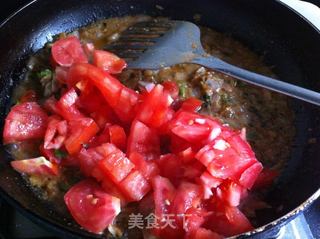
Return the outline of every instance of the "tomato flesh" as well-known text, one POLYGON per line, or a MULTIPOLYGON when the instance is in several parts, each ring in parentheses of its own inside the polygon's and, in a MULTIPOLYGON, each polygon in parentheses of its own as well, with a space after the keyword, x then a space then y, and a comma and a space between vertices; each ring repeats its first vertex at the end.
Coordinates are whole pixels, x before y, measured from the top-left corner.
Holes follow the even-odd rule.
POLYGON ((82 118, 80 119, 72 120, 68 122, 68 126, 70 134, 69 135, 66 139, 64 143, 67 150, 71 155, 79 152, 83 146, 83 144, 84 144, 88 143, 91 138, 99 131, 99 127, 98 126, 92 119, 88 118, 82 118))
POLYGON ((57 41, 53 44, 51 49, 52 57, 56 64, 61 65, 59 66, 70 67, 72 64, 77 63, 84 63, 88 62, 88 60, 83 50, 80 42, 78 38, 74 36, 69 36, 69 37, 61 39, 57 41))
POLYGON ((70 212, 75 220, 84 228, 90 232, 100 234, 105 230, 108 225, 112 224, 115 218, 121 211, 120 207, 120 200, 117 198, 112 196, 107 193, 95 182, 92 180, 88 179, 78 183, 71 188, 64 196, 64 200, 70 212))
POLYGON ((45 134, 46 129, 47 125, 48 116, 36 102, 27 102, 13 106, 5 120, 3 135, 3 140, 4 144, 8 144, 31 139, 41 139, 45 134))
POLYGON ((45 134, 44 141, 44 148, 47 149, 59 149, 63 144, 66 138, 68 128, 67 123, 67 121, 63 120, 61 120, 61 118, 57 116, 50 116, 48 120, 48 126, 45 134))
POLYGON ((19 160, 11 161, 11 166, 17 171, 21 173, 25 173, 31 175, 53 176, 59 175, 58 174, 58 168, 56 164, 52 163, 45 158, 43 157, 40 157, 36 158, 23 160, 19 160))
POLYGON ((136 120, 132 123, 128 140, 127 150, 127 154, 129 154, 133 152, 137 152, 144 156, 147 161, 152 160, 158 159, 160 155, 160 141, 159 137, 157 133, 154 129, 150 128, 141 122, 136 120))
POLYGON ((136 152, 132 152, 129 157, 131 161, 132 162, 133 162, 137 170, 148 180, 150 180, 156 176, 159 175, 160 171, 156 163, 152 161, 146 161, 144 157, 140 154, 136 152))
POLYGON ((136 170, 133 170, 119 185, 121 191, 125 194, 129 201, 140 201, 151 189, 150 185, 146 179, 145 179, 141 173, 136 170))
POLYGON ((125 61, 114 54, 110 52, 101 50, 94 50, 93 53, 93 64, 111 74, 117 74, 122 72, 122 71, 127 65, 125 61))

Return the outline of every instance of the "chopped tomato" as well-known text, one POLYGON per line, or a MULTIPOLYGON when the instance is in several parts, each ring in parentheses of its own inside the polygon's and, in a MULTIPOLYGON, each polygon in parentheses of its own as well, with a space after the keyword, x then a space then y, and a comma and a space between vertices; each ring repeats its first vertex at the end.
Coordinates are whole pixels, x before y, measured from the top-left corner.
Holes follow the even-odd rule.
POLYGON ((125 151, 127 143, 127 139, 126 134, 124 130, 121 126, 117 125, 113 125, 108 127, 109 131, 110 144, 111 143, 113 144, 123 151, 125 151))
POLYGON ((121 206, 124 207, 128 202, 126 198, 117 185, 107 178, 103 178, 101 182, 101 186, 105 192, 115 197, 120 199, 121 203, 121 206))
POLYGON ((171 182, 176 186, 179 184, 183 175, 182 161, 176 156, 176 155, 172 154, 161 155, 160 159, 156 160, 157 165, 158 164, 160 171, 160 175, 166 178, 170 179, 171 182))
POLYGON ((80 167, 81 172, 86 176, 89 177, 93 176, 92 173, 98 162, 99 161, 103 159, 103 155, 102 155, 97 152, 96 153, 96 148, 91 148, 87 150, 83 148, 82 148, 78 155, 80 167))
POLYGON ((183 227, 183 221, 187 211, 190 208, 196 208, 200 205, 202 197, 202 190, 200 186, 192 183, 186 182, 182 182, 176 192, 175 198, 172 205, 171 212, 172 213, 177 216, 176 217, 176 222, 179 227, 183 227))
POLYGON ((64 67, 69 67, 73 64, 76 63, 84 63, 88 62, 88 60, 83 50, 80 42, 78 38, 74 36, 69 36, 69 37, 61 39, 53 43, 51 50, 53 60, 54 60, 56 64, 57 64, 64 67))
POLYGON ((100 160, 98 164, 101 171, 114 182, 118 183, 128 176, 131 171, 134 167, 134 165, 129 159, 125 157, 124 153, 119 150, 117 150, 108 155, 104 155, 104 159, 100 160))
POLYGON ((174 202, 175 198, 176 190, 172 184, 171 183, 169 179, 160 176, 156 176, 152 181, 153 192, 155 207, 155 214, 160 220, 161 222, 161 219, 164 219, 164 216, 169 214, 171 206, 174 202))
POLYGON ((128 138, 127 153, 129 155, 133 152, 137 152, 144 156, 147 161, 157 159, 160 157, 160 142, 159 137, 156 131, 155 130, 150 128, 141 122, 136 120, 131 125, 130 133, 128 138))
POLYGON ((177 99, 179 96, 179 88, 175 82, 171 81, 164 81, 162 84, 163 88, 164 86, 164 90, 165 90, 169 93, 172 98, 173 99, 177 99))
POLYGON ((143 177, 141 173, 136 170, 133 170, 119 185, 119 186, 121 190, 125 195, 128 199, 130 201, 139 201, 149 192, 151 188, 150 185, 147 180, 143 177))
POLYGON ((196 98, 191 97, 183 101, 181 108, 181 110, 191 112, 196 112, 200 110, 203 103, 202 101, 196 98))
POLYGON ((209 214, 205 209, 201 208, 195 208, 191 207, 186 211, 185 215, 183 228, 184 228, 186 232, 186 236, 188 239, 188 237, 192 238, 191 234, 192 235, 195 234, 196 231, 203 225, 206 220, 206 218, 209 214))
POLYGON ((74 88, 72 88, 64 94, 57 103, 57 107, 60 114, 64 119, 69 120, 78 119, 85 116, 77 109, 76 105, 77 99, 78 101, 78 96, 74 88))
POLYGON ((241 200, 246 191, 246 189, 235 183, 229 180, 227 180, 221 184, 216 190, 216 195, 220 200, 225 202, 226 203, 230 206, 235 207, 239 206, 241 200))
POLYGON ((208 199, 213 195, 212 190, 213 189, 217 188, 223 181, 222 179, 217 178, 213 177, 210 173, 206 171, 201 175, 199 180, 203 187, 204 191, 204 199, 208 199))
POLYGON ((248 189, 251 189, 254 184, 259 177, 260 174, 263 169, 263 167, 261 163, 259 162, 257 162, 255 163, 244 171, 241 175, 239 182, 242 186, 248 189))
POLYGON ((119 120, 116 115, 114 111, 104 99, 100 92, 95 88, 91 88, 81 92, 78 103, 79 108, 84 112, 90 115, 101 128, 103 128, 104 127, 106 123, 114 123, 119 122, 119 120))
POLYGON ((270 170, 261 172, 263 168, 246 139, 244 130, 235 130, 225 125, 217 118, 196 113, 201 109, 202 101, 195 98, 179 98, 179 88, 175 82, 166 81, 161 84, 149 83, 139 92, 128 88, 111 74, 120 74, 126 66, 126 62, 112 53, 95 49, 93 44, 82 45, 77 37, 70 36, 53 43, 51 56, 55 69, 55 75, 59 84, 63 86, 59 93, 63 96, 58 100, 54 97, 45 100, 43 107, 51 116, 49 117, 36 102, 23 102, 36 99, 32 96, 21 97, 21 104, 14 106, 6 119, 3 137, 4 143, 13 143, 23 141, 35 143, 44 157, 11 162, 13 168, 22 173, 50 176, 58 175, 58 163, 60 168, 76 166, 87 179, 73 186, 65 196, 65 203, 76 221, 85 229, 94 233, 103 233, 106 227, 112 223, 120 211, 120 199, 122 207, 130 202, 138 202, 144 214, 154 213, 160 228, 149 231, 159 238, 174 239, 196 239, 219 238, 223 236, 232 236, 252 229, 251 224, 238 207, 248 211, 244 203, 250 199, 249 190, 271 184, 276 174, 270 170))
POLYGON ((136 113, 136 106, 138 102, 139 97, 137 93, 134 91, 128 88, 123 88, 121 91, 118 102, 117 107, 114 108, 114 110, 117 115, 123 122, 127 123, 132 121, 136 113))
POLYGON ((221 132, 221 124, 217 121, 208 118, 201 115, 189 112, 182 111, 176 114, 176 115, 170 124, 169 128, 171 129, 172 133, 193 144, 205 143, 209 140, 210 141, 214 140, 221 132))
POLYGON ((64 196, 64 200, 70 212, 75 220, 84 228, 89 231, 93 233, 101 234, 105 230, 108 225, 112 224, 115 218, 121 211, 120 200, 117 198, 110 195, 103 190, 98 184, 91 180, 87 179, 78 183, 71 188, 64 196))
POLYGON ((103 160, 104 159, 111 154, 119 152, 119 148, 118 150, 114 145, 107 143, 101 145, 97 147, 86 149, 82 149, 78 155, 79 156, 80 164, 80 168, 83 173, 87 176, 91 176, 95 177, 98 181, 101 181, 104 177, 103 172, 100 170, 96 170, 95 175, 93 173, 94 169, 99 169, 99 167, 97 167, 99 161, 103 160))
POLYGON ((96 134, 99 130, 99 128, 97 125, 92 119, 88 118, 82 118, 78 119, 72 120, 68 122, 69 133, 64 143, 68 153, 72 155, 77 153, 80 151, 84 144, 88 143, 91 138, 96 135, 96 134))
POLYGON ((213 202, 213 207, 210 215, 205 225, 204 226, 209 229, 222 235, 227 237, 243 233, 252 230, 253 228, 249 221, 243 213, 236 207, 231 207, 219 202, 213 202))
POLYGON ((229 178, 236 182, 243 183, 241 184, 249 189, 259 173, 259 167, 255 168, 249 169, 252 165, 258 162, 254 155, 254 154, 248 143, 241 138, 239 134, 233 134, 225 140, 219 137, 214 140, 209 144, 205 145, 196 155, 196 157, 202 164, 206 166, 209 173, 216 178, 225 179, 229 178), (243 173, 248 170, 245 174, 243 173))
POLYGON ((159 169, 156 163, 152 161, 146 161, 144 157, 140 154, 138 152, 134 152, 130 154, 129 158, 134 164, 137 170, 148 180, 150 180, 156 176, 159 175, 159 169))
POLYGON ((119 118, 124 122, 131 122, 134 116, 130 114, 128 116, 127 112, 132 112, 137 102, 138 98, 137 94, 130 90, 126 91, 122 91, 123 88, 126 88, 118 80, 106 72, 101 69, 89 64, 75 64, 70 68, 69 75, 69 80, 70 84, 74 84, 82 80, 87 80, 97 87, 97 88, 102 94, 105 99, 108 103, 113 109, 116 113, 119 118), (128 101, 124 104, 119 104, 119 102, 123 102, 125 97, 128 101))
MULTIPOLYGON (((264 168, 259 175, 254 183, 253 188, 255 189, 264 188, 270 186, 279 175, 279 171, 277 170, 266 168, 264 168)), ((241 177, 242 179, 242 176, 241 177)))
POLYGON ((121 90, 124 86, 117 79, 113 77, 109 74, 101 69, 89 64, 74 64, 69 71, 69 75, 68 80, 70 85, 73 85, 80 81, 87 81, 92 83, 102 94, 105 99, 111 107, 116 107, 118 103, 121 90))
POLYGON ((122 71, 127 65, 125 61, 114 54, 110 52, 102 50, 94 50, 93 53, 93 64, 111 74, 117 74, 122 72, 122 71))
POLYGON ((111 124, 107 123, 102 131, 98 134, 92 138, 91 139, 89 143, 89 146, 90 148, 99 146, 106 143, 109 143, 110 141, 109 127, 110 125, 111 124))
POLYGON ((146 97, 143 102, 138 108, 136 118, 140 121, 151 127, 155 127, 156 128, 160 127, 164 124, 169 121, 168 117, 168 113, 171 109, 170 110, 170 106, 173 100, 172 99, 168 92, 164 91, 164 89, 162 85, 157 85, 150 91, 152 92, 147 93, 146 97))
POLYGON ((11 166, 17 171, 21 173, 25 173, 31 175, 55 176, 58 175, 58 169, 57 165, 47 160, 46 158, 42 157, 37 157, 39 158, 34 158, 30 159, 22 160, 11 161, 11 166))
POLYGON ((183 178, 184 178, 190 181, 195 181, 193 180, 198 179, 205 170, 205 168, 200 162, 196 161, 192 163, 190 163, 188 164, 183 166, 183 178))
POLYGON ((3 143, 6 144, 22 141, 30 139, 39 139, 43 138, 46 130, 48 116, 47 115, 36 102, 27 102, 13 106, 10 111, 5 120, 5 124, 3 134, 3 143))
POLYGON ((63 144, 66 137, 68 128, 67 123, 67 121, 63 120, 61 120, 61 118, 57 116, 50 116, 48 120, 48 126, 45 134, 44 141, 44 148, 47 149, 59 149, 63 144))
POLYGON ((192 148, 190 147, 188 147, 188 148, 182 151, 178 154, 181 159, 183 162, 184 163, 189 163, 195 160, 195 154, 192 148))
POLYGON ((174 134, 172 134, 170 138, 170 151, 177 154, 183 151, 188 149, 188 148, 192 146, 189 142, 185 140, 174 134))
POLYGON ((41 156, 43 156, 51 162, 53 162, 57 164, 60 164, 61 161, 62 160, 54 155, 54 150, 52 149, 48 150, 50 149, 45 149, 43 145, 44 144, 40 145, 39 149, 41 156))

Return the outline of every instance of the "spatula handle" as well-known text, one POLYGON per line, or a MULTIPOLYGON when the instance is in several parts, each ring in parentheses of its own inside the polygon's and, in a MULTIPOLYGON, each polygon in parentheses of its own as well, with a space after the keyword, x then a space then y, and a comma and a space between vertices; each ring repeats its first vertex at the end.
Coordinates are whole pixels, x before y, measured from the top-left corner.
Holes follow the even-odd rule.
POLYGON ((301 87, 288 83, 281 81, 243 69, 230 64, 223 61, 219 59, 211 57, 201 57, 193 59, 192 63, 199 64, 212 69, 231 76, 246 82, 284 94, 307 102, 320 106, 320 93, 301 87))

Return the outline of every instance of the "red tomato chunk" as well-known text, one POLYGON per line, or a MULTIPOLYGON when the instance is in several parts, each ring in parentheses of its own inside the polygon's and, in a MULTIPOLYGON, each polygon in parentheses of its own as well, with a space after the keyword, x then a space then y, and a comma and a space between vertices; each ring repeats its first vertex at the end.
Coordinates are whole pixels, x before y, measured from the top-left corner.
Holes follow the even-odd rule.
POLYGON ((218 119, 197 113, 202 105, 202 101, 195 98, 179 99, 179 88, 175 82, 167 81, 160 84, 149 84, 140 93, 124 86, 113 74, 121 73, 126 66, 125 61, 112 53, 96 49, 90 42, 82 46, 78 38, 71 36, 54 42, 51 51, 57 79, 62 86, 60 98, 51 97, 45 100, 43 108, 34 101, 38 98, 32 95, 23 97, 23 103, 13 106, 5 121, 3 140, 5 144, 34 140, 41 140, 40 157, 10 162, 12 167, 20 173, 50 177, 58 177, 63 167, 73 167, 80 170, 86 179, 73 186, 65 195, 65 202, 74 219, 85 229, 92 233, 101 234, 114 220, 120 212, 120 206, 124 207, 130 202, 137 202, 143 214, 153 213, 160 221, 160 227, 154 228, 150 231, 159 238, 172 239, 212 239, 236 235, 254 228, 238 207, 250 199, 250 192, 256 188, 263 188, 272 184, 279 172, 265 169, 257 159, 245 136, 245 130, 238 131, 224 125, 218 119), (168 215, 172 216, 172 226, 163 226, 168 215), (94 63, 88 63, 88 59, 94 63))

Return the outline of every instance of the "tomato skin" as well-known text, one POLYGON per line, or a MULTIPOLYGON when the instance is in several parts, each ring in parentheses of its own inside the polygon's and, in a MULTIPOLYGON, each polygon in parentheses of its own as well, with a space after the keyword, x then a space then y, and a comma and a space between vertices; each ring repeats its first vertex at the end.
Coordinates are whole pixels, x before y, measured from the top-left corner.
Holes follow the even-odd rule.
POLYGON ((174 100, 178 99, 179 95, 179 88, 175 82, 171 81, 164 81, 162 84, 162 85, 164 88, 164 90, 166 90, 174 100))
POLYGON ((182 111, 195 112, 199 111, 200 110, 203 103, 202 101, 196 98, 192 97, 189 98, 184 101, 183 102, 181 108, 182 111))
POLYGON ((121 91, 119 96, 119 100, 117 105, 114 109, 115 112, 120 119, 125 123, 131 123, 136 113, 136 106, 138 102, 139 98, 139 95, 134 91, 128 88, 124 87, 121 91))
POLYGON ((185 216, 185 218, 183 228, 184 228, 186 232, 186 235, 187 239, 188 237, 192 238, 192 235, 203 225, 206 220, 206 218, 209 214, 208 213, 205 209, 201 208, 190 208, 186 211, 185 216))
POLYGON ((119 100, 119 96, 121 91, 124 86, 117 79, 113 77, 109 74, 101 69, 89 64, 82 63, 78 64, 75 64, 70 68, 68 78, 69 85, 73 85, 80 81, 84 80, 92 83, 102 94, 105 99, 109 104, 112 108, 117 106, 119 100))
POLYGON ((127 143, 127 138, 126 134, 124 130, 121 126, 117 125, 113 125, 108 127, 109 133, 110 143, 112 143, 116 146, 123 151, 125 151, 127 143))
POLYGON ((96 134, 99 130, 99 128, 97 124, 92 119, 88 118, 81 118, 76 120, 72 120, 68 122, 69 134, 64 143, 67 150, 69 154, 73 155, 79 152, 81 149, 84 143, 88 143, 91 138, 96 135, 96 134))
POLYGON ((110 155, 111 154, 115 153, 119 153, 119 149, 118 149, 112 144, 106 143, 92 148, 86 149, 82 148, 79 154, 78 153, 80 164, 80 168, 81 170, 85 175, 89 177, 91 176, 95 177, 98 181, 102 180, 104 176, 102 171, 98 170, 99 175, 94 175, 93 172, 95 168, 100 168, 97 166, 98 162, 104 159, 110 155))
POLYGON ((127 205, 128 203, 127 199, 123 193, 121 191, 117 185, 107 178, 105 178, 100 182, 101 186, 105 192, 115 197, 120 199, 121 205, 123 207, 127 205))
POLYGON ((137 170, 148 180, 150 180, 156 176, 159 175, 160 171, 156 163, 152 161, 146 161, 144 157, 140 154, 136 152, 134 152, 130 154, 129 158, 134 164, 137 170))
MULTIPOLYGON (((87 149, 82 148, 78 155, 80 168, 81 172, 86 176, 89 177, 93 176, 92 173, 98 162, 99 161, 103 159, 103 156, 96 152, 95 148, 90 149, 86 150, 87 149)), ((98 179, 97 179, 98 181, 100 180, 98 179)))
POLYGON ((67 123, 67 121, 63 120, 58 116, 50 116, 48 120, 48 126, 45 134, 44 141, 44 148, 47 149, 59 149, 63 144, 66 137, 68 128, 67 123))
POLYGON ((262 166, 257 160, 250 146, 246 141, 242 139, 240 133, 233 133, 229 134, 229 132, 225 133, 223 128, 219 136, 199 150, 195 157, 204 165, 206 166, 208 171, 213 177, 221 179, 230 179, 236 182, 249 189, 251 188, 262 168, 262 166), (224 136, 224 140, 221 136, 224 136))
POLYGON ((175 214, 176 216, 176 222, 179 227, 183 227, 183 219, 181 215, 187 214, 186 213, 189 208, 197 208, 200 204, 202 197, 202 192, 201 187, 195 184, 187 182, 182 182, 176 192, 175 198, 173 204, 172 203, 171 213, 175 214))
POLYGON ((169 179, 159 176, 157 176, 153 178, 152 182, 153 194, 155 206, 155 214, 158 218, 163 219, 165 214, 169 214, 170 212, 170 205, 172 205, 174 201, 176 193, 176 189, 175 188, 172 184, 169 179))
POLYGON ((253 230, 253 228, 249 221, 243 213, 236 207, 231 207, 220 202, 213 202, 212 207, 213 205, 212 212, 208 217, 208 219, 204 226, 206 228, 210 229, 215 232, 222 235, 227 237, 243 233, 248 231, 253 230))
POLYGON ((89 179, 80 182, 73 186, 64 196, 64 200, 69 210, 76 222, 80 224, 84 228, 90 232, 98 234, 102 234, 106 227, 112 223, 121 210, 120 201, 119 199, 110 195, 103 190, 97 183, 89 179))
POLYGON ((121 73, 124 68, 126 68, 127 64, 125 61, 114 54, 110 52, 102 50, 94 50, 93 53, 93 64, 111 74, 117 74, 121 73))
POLYGON ((244 171, 241 175, 239 182, 242 186, 248 189, 251 189, 253 185, 254 185, 260 174, 263 169, 263 167, 261 163, 260 162, 256 162, 244 171))
POLYGON ((159 159, 155 162, 158 164, 160 171, 160 175, 166 178, 170 179, 170 180, 173 184, 173 185, 177 186, 180 182, 182 178, 183 174, 182 162, 176 155, 172 154, 167 154, 165 155, 161 155, 159 159))
POLYGON ((127 158, 125 156, 120 150, 117 150, 112 153, 106 156, 100 162, 99 160, 98 166, 101 171, 115 183, 119 183, 126 178, 134 167, 134 164, 127 158))
POLYGON ((195 159, 195 154, 192 148, 190 147, 188 147, 188 148, 182 151, 178 154, 179 158, 181 159, 183 163, 190 163, 194 161, 195 159))
POLYGON ((76 105, 77 99, 78 101, 78 96, 74 88, 71 88, 63 95, 57 103, 57 108, 59 113, 64 119, 69 120, 78 119, 84 117, 84 115, 77 109, 76 105))
POLYGON ((194 113, 183 111, 178 112, 170 123, 169 127, 173 134, 174 134, 194 145, 198 144, 202 145, 208 142, 208 140, 212 141, 220 134, 222 125, 218 121, 210 119, 204 116, 194 113), (217 132, 216 134, 212 134, 212 132, 217 132))
POLYGON ((150 127, 158 128, 160 127, 170 120, 168 112, 171 111, 170 106, 173 100, 168 92, 164 91, 163 85, 156 85, 151 91, 147 93, 145 98, 141 105, 138 106, 137 112, 136 119, 144 123, 150 127))
POLYGON ((239 206, 241 200, 246 191, 244 188, 237 184, 231 181, 227 180, 221 184, 216 190, 216 196, 222 201, 223 201, 232 207, 236 207, 239 206))
POLYGON ((36 102, 27 102, 13 106, 10 111, 5 120, 3 135, 3 143, 6 144, 13 143, 30 139, 39 139, 43 138, 46 130, 48 117, 46 113, 42 109, 36 102))
POLYGON ((141 173, 136 170, 133 170, 119 185, 119 186, 121 190, 125 195, 128 199, 130 201, 140 201, 151 189, 150 185, 147 180, 143 177, 141 173))
POLYGON ((88 62, 88 60, 83 50, 80 42, 78 38, 74 36, 69 36, 69 37, 61 39, 53 43, 51 50, 52 56, 53 59, 56 64, 65 67, 70 67, 72 64, 77 63, 84 63, 88 62))
POLYGON ((144 157, 147 161, 152 160, 158 159, 160 156, 160 141, 159 137, 157 133, 154 129, 150 128, 141 122, 137 120, 136 120, 132 123, 128 139, 127 152, 128 156, 129 155, 133 152, 137 152, 144 156, 144 157))
POLYGON ((69 75, 68 80, 71 85, 75 84, 82 80, 87 80, 93 84, 102 94, 104 98, 122 121, 129 124, 132 120, 134 115, 128 114, 126 112, 133 112, 136 104, 138 100, 138 94, 131 90, 127 90, 121 91, 126 87, 120 83, 120 81, 101 69, 89 64, 74 64, 69 71, 69 75), (131 98, 127 101, 131 104, 119 104, 119 102, 123 102, 126 97, 131 98))
POLYGON ((57 176, 58 174, 58 168, 56 164, 52 163, 45 158, 43 157, 37 157, 39 158, 34 158, 30 159, 22 160, 11 161, 11 166, 17 171, 21 173, 25 173, 29 175, 34 175, 53 176, 57 176))

